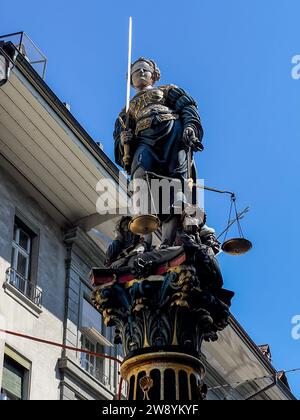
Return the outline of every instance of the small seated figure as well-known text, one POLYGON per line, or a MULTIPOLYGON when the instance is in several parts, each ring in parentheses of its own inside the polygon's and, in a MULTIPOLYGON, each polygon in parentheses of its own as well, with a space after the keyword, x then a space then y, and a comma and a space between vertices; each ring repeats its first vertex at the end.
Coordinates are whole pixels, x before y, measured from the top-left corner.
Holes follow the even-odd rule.
POLYGON ((185 215, 177 235, 176 244, 184 247, 188 258, 196 268, 198 276, 201 280, 201 285, 202 289, 211 291, 220 290, 223 286, 223 280, 219 264, 216 255, 221 251, 221 245, 215 235, 215 230, 206 225, 207 216, 204 212, 198 209, 196 218, 195 214, 189 215, 185 215))
POLYGON ((143 239, 145 238, 138 235, 133 234, 129 229, 129 224, 132 219, 130 216, 123 216, 119 221, 116 226, 115 233, 115 239, 110 245, 106 253, 106 257, 105 266, 109 267, 116 261, 127 256, 128 256, 134 252, 138 253, 137 254, 145 252, 151 249, 151 244, 143 239))
POLYGON ((151 274, 155 274, 165 268, 165 273, 168 269, 169 265, 172 266, 183 263, 186 259, 183 247, 179 246, 175 247, 169 247, 165 249, 155 249, 152 245, 151 235, 141 236, 133 234, 129 229, 129 225, 132 218, 129 216, 123 216, 116 225, 115 234, 115 238, 108 248, 106 255, 106 259, 105 263, 106 269, 95 268, 93 272, 93 277, 98 279, 99 284, 103 284, 103 278, 107 278, 115 274, 120 276, 121 282, 130 280, 128 276, 135 276, 132 278, 143 278, 151 274))
POLYGON ((220 253, 221 249, 221 244, 216 237, 216 233, 214 229, 209 227, 205 225, 200 229, 199 234, 201 242, 201 243, 209 247, 209 249, 213 252, 214 256, 216 256, 220 253))

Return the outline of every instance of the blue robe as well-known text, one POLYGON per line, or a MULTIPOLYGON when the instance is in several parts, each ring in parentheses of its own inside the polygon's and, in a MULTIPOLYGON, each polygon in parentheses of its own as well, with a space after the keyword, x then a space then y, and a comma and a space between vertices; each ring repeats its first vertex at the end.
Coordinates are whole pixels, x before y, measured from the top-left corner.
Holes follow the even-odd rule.
MULTIPOLYGON (((168 86, 165 92, 165 96, 166 104, 170 110, 178 114, 179 119, 168 121, 160 121, 159 115, 153 115, 153 121, 151 127, 139 132, 135 137, 131 145, 132 164, 131 165, 131 176, 140 167, 149 172, 154 172, 159 175, 177 178, 186 179, 188 170, 186 148, 182 140, 183 132, 186 127, 193 127, 200 142, 203 137, 203 131, 196 103, 192 97, 187 94, 184 90, 174 86, 168 86)), ((115 159, 117 164, 124 167, 123 160, 124 153, 120 138, 120 134, 123 129, 118 118, 115 125, 114 137, 115 141, 115 159)), ((134 132, 136 127, 136 122, 130 114, 128 127, 134 132)), ((123 110, 120 115, 124 122, 127 116, 123 110)), ((194 167, 193 172, 193 178, 196 178, 196 172, 194 167)))

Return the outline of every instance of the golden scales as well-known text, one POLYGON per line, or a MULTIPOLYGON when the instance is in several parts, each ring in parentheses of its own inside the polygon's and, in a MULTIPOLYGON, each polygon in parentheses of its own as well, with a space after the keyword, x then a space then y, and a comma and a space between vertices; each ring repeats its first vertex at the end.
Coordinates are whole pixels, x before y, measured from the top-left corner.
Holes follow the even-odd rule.
POLYGON ((249 210, 249 206, 242 212, 238 214, 236 206, 236 196, 232 193, 231 200, 231 205, 228 223, 226 229, 219 235, 218 240, 225 234, 224 241, 222 247, 222 251, 233 256, 237 256, 242 255, 248 252, 253 248, 252 243, 248 240, 244 238, 243 232, 241 226, 240 221, 249 210), (229 230, 234 223, 237 223, 239 233, 239 237, 230 239, 227 240, 227 235, 229 230), (234 207, 235 219, 231 221, 232 212, 234 207))
MULTIPOLYGON (((231 197, 231 203, 228 223, 226 229, 219 235, 218 239, 225 235, 224 241, 222 247, 223 252, 233 256, 239 256, 249 252, 252 248, 252 243, 244 237, 240 221, 249 210, 247 207, 242 213, 238 213, 236 203, 236 195, 229 191, 225 191, 203 186, 196 185, 196 189, 202 189, 221 194, 229 194, 231 197), (236 222, 237 224, 239 236, 231 239, 227 239, 227 236, 230 229, 236 222), (233 210, 235 214, 235 219, 231 220, 233 210)), ((158 217, 154 215, 148 214, 146 215, 139 215, 133 218, 129 224, 129 228, 131 232, 137 235, 146 235, 155 232, 160 226, 160 221, 158 217)), ((159 178, 163 178, 172 179, 170 178, 164 177, 148 172, 147 177, 150 175, 154 175, 159 178)), ((148 186, 151 198, 152 198, 149 181, 148 186)))
POLYGON ((150 214, 146 215, 140 215, 133 218, 132 220, 129 224, 129 230, 133 233, 137 235, 145 235, 153 233, 160 227, 160 221, 158 217, 150 214))

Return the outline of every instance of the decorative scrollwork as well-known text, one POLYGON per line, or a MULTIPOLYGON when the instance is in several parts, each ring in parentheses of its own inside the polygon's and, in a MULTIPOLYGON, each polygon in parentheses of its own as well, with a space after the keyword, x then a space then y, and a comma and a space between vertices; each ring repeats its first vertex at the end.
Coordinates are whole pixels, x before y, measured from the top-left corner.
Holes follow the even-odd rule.
POLYGON ((166 275, 159 280, 150 278, 125 285, 115 284, 103 289, 96 289, 93 294, 93 299, 95 306, 102 314, 106 326, 115 326, 115 343, 122 343, 125 355, 129 354, 134 351, 150 347, 159 348, 170 346, 178 346, 193 352, 200 353, 203 340, 212 341, 217 340, 217 333, 227 326, 230 314, 229 307, 216 296, 210 292, 201 290, 200 283, 193 266, 180 266, 168 271, 166 275))
POLYGON ((140 387, 142 390, 144 394, 144 400, 150 400, 149 393, 154 384, 154 383, 151 377, 147 376, 145 376, 141 378, 139 382, 140 387))

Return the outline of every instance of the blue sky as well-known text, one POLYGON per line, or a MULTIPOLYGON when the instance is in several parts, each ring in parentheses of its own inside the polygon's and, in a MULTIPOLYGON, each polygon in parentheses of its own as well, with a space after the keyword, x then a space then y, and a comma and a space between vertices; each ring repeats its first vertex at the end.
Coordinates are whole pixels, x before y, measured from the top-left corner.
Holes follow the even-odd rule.
MULTIPOLYGON (((300 94, 300 81, 291 79, 292 57, 300 53, 299 23, 300 5, 299 0, 225 0, 170 0, 143 2, 134 0, 112 1, 87 0, 83 2, 71 0, 44 2, 33 0, 15 0, 12 7, 9 2, 1 2, 1 34, 23 30, 28 33, 49 59, 46 81, 61 99, 71 104, 73 114, 93 137, 104 144, 106 153, 111 157, 113 148, 112 131, 115 118, 125 102, 125 77, 127 62, 127 37, 128 15, 134 17, 134 57, 145 56, 156 60, 162 72, 162 82, 180 85, 194 96, 198 103, 205 131, 205 152, 197 157, 199 177, 204 178, 207 185, 234 190, 238 195, 240 208, 250 205, 252 210, 243 222, 244 231, 254 244, 253 252, 239 258, 220 256, 227 288, 237 292, 232 311, 257 344, 270 344, 273 355, 273 363, 277 369, 300 367, 300 342, 291 338, 291 318, 300 312, 298 261, 298 216, 300 212, 299 187, 300 121, 299 116, 300 94)), ((221 230, 226 223, 229 207, 226 197, 206 193, 206 208, 210 224, 221 230)), ((288 376, 295 393, 300 399, 300 373, 288 376)))

